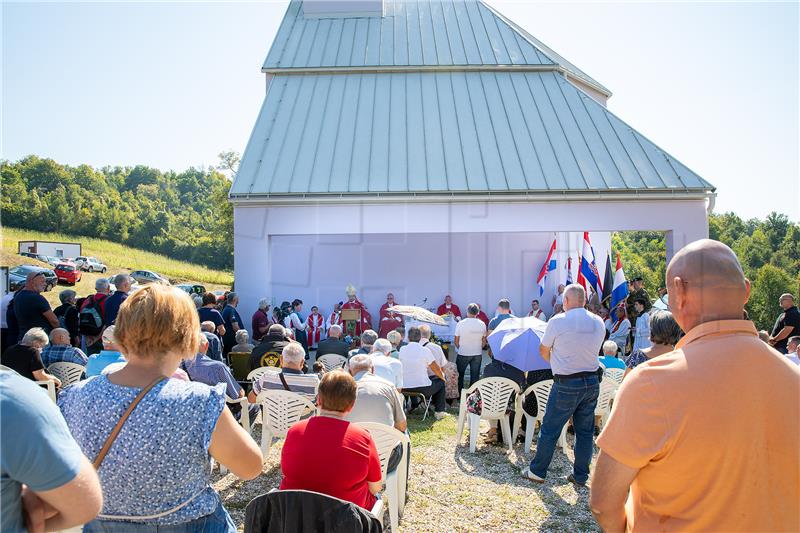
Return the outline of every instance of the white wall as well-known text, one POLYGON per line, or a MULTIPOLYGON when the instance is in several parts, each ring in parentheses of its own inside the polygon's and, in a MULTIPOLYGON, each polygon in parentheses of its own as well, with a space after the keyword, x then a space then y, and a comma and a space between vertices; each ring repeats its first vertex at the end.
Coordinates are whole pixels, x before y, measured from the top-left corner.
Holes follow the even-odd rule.
MULTIPOLYGON (((420 304, 427 297, 426 307, 437 307, 449 293, 465 313, 467 303, 475 301, 491 315, 498 300, 505 297, 510 299, 515 312, 526 312, 533 298, 540 298, 536 280, 553 238, 553 232, 492 233, 368 234, 340 235, 280 235, 269 237, 269 256, 272 282, 256 296, 273 298, 273 303, 300 298, 306 303, 306 309, 315 304, 328 313, 335 302, 345 300, 345 287, 351 283, 359 290, 359 297, 376 314, 387 292, 393 292, 399 303, 420 304)), ((557 273, 548 279, 542 306, 549 311, 555 288, 566 274, 560 267, 557 273)), ((604 256, 610 234, 592 234, 595 241, 595 252, 604 256)), ((565 237, 559 248, 566 255, 569 246, 565 237)), ((572 242, 583 236, 574 234, 572 242)))
POLYGON ((472 298, 490 309, 499 297, 508 296, 517 310, 529 304, 538 272, 554 231, 559 235, 559 262, 563 265, 569 253, 575 262, 581 231, 590 231, 602 276, 610 231, 639 230, 667 231, 667 257, 688 243, 708 235, 705 200, 560 201, 441 203, 395 203, 379 204, 315 203, 308 201, 294 205, 270 206, 239 203, 234 209, 235 286, 241 297, 241 312, 248 322, 259 298, 267 296, 279 300, 297 297, 326 307, 343 298, 344 288, 349 282, 363 287, 361 295, 374 312, 388 289, 396 291, 398 299, 407 303, 427 296, 432 303, 450 291, 460 306, 472 298), (418 288, 401 276, 406 271, 423 269, 430 281, 418 288), (394 255, 419 259, 419 263, 408 264, 405 259, 396 266, 380 258, 394 251, 394 255), (422 234, 431 236, 418 241, 419 255, 408 242, 422 234), (350 250, 349 255, 333 250, 350 250), (429 270, 431 264, 442 270, 429 270))

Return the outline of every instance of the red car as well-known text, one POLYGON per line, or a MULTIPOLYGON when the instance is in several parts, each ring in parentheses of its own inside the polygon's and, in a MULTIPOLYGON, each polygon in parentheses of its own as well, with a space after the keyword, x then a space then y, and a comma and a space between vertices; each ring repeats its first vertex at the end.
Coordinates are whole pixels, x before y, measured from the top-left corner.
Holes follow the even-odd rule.
POLYGON ((74 263, 60 263, 54 267, 54 271, 59 282, 63 282, 69 284, 74 285, 81 280, 81 272, 74 263))

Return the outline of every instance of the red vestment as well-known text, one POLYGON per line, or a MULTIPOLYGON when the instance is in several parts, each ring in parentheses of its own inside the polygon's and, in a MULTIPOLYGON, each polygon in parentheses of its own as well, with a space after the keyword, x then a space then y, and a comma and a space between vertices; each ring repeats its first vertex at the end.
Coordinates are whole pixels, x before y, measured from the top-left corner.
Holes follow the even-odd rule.
POLYGON ((366 306, 357 299, 353 301, 347 301, 342 306, 342 310, 349 309, 361 309, 361 319, 360 323, 355 323, 355 331, 347 331, 346 324, 342 325, 345 327, 345 335, 352 335, 359 336, 366 330, 371 328, 371 316, 367 311, 366 306))
POLYGON ((451 304, 449 311, 444 303, 439 306, 437 310, 437 314, 441 316, 445 315, 449 312, 460 319, 462 317, 461 312, 459 308, 455 303, 451 304))
POLYGON ((478 315, 477 313, 476 318, 480 319, 487 327, 488 328, 489 323, 489 319, 485 312, 483 310, 479 310, 478 315))
POLYGON ((404 325, 403 317, 387 310, 390 306, 385 302, 380 309, 380 314, 379 337, 384 338, 392 331, 399 327, 404 325))
POLYGON ((324 339, 325 325, 324 317, 318 313, 313 313, 308 316, 307 321, 308 347, 316 347, 320 340, 324 339))
POLYGON ((327 320, 326 326, 328 329, 333 325, 337 325, 342 326, 341 318, 341 314, 338 310, 330 314, 327 320))

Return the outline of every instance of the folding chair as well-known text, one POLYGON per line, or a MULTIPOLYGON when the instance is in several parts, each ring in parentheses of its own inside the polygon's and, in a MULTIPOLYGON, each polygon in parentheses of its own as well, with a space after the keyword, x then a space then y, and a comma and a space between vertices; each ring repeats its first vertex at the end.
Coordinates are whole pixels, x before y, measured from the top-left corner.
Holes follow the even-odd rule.
POLYGON ((425 420, 429 409, 432 402, 432 396, 427 397, 423 394, 419 392, 413 392, 401 391, 404 397, 404 403, 407 403, 406 411, 410 411, 409 410, 412 404, 413 406, 412 398, 420 398, 422 403, 425 408, 422 420, 425 420))

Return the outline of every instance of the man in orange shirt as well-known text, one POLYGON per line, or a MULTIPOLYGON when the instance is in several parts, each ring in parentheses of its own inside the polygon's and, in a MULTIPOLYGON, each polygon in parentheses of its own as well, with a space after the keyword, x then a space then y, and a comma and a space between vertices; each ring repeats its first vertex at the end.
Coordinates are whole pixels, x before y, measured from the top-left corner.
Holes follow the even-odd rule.
POLYGON ((605 532, 642 531, 800 531, 800 369, 760 340, 752 322, 740 319, 751 288, 733 251, 725 245, 711 239, 693 242, 676 254, 666 271, 671 311, 686 335, 676 346, 676 350, 643 363, 625 379, 617 395, 611 417, 597 441, 600 451, 592 481, 591 509, 605 532))

